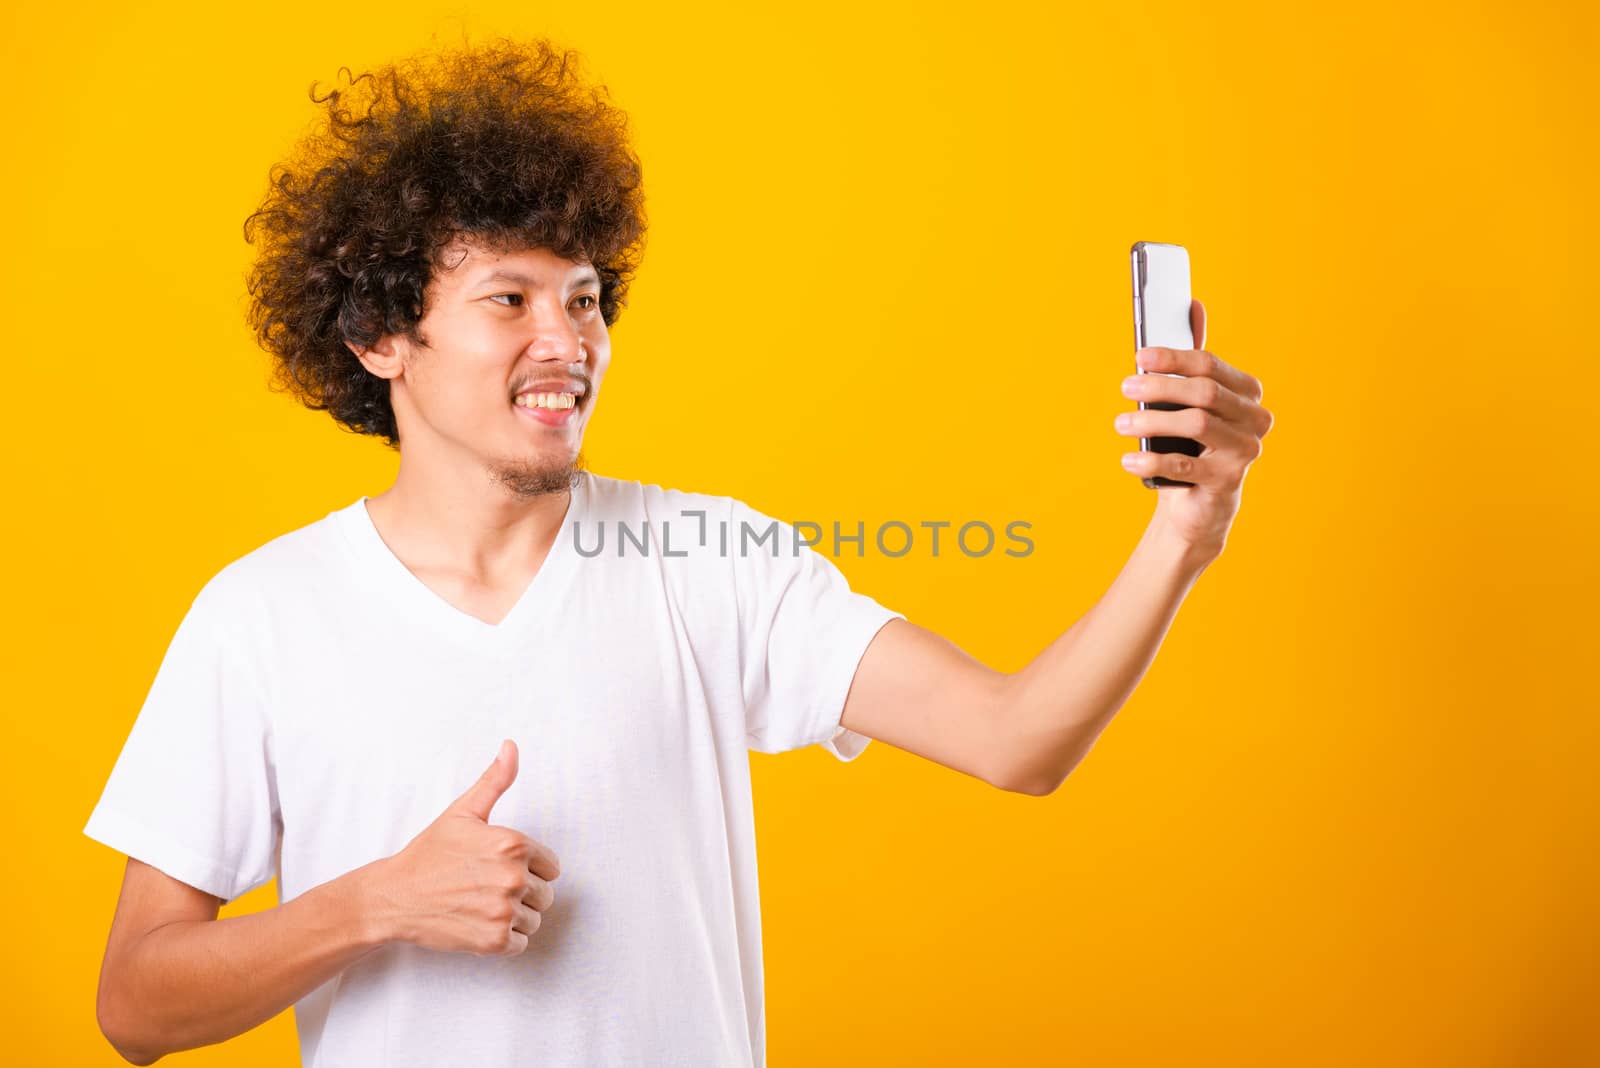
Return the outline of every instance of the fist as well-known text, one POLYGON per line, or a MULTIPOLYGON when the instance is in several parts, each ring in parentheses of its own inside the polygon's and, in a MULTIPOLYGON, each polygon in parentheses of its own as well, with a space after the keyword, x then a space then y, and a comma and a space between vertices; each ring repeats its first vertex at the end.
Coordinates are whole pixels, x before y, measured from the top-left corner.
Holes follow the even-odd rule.
POLYGON ((384 861, 375 894, 397 939, 430 949, 486 956, 512 956, 523 952, 555 897, 551 882, 560 874, 557 859, 550 849, 516 829, 487 823, 493 806, 517 777, 518 749, 509 738, 485 773, 401 851, 384 861))

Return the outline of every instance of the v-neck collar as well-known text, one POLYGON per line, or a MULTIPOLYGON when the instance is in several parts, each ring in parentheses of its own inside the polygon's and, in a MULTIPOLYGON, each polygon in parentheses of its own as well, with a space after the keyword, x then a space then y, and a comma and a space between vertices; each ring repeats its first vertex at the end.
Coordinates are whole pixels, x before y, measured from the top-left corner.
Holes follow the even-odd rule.
POLYGON ((545 560, 506 615, 494 625, 456 607, 429 587, 400 560, 381 537, 367 508, 367 495, 335 513, 350 549, 387 596, 416 618, 473 646, 502 646, 525 628, 544 592, 554 589, 560 577, 572 568, 575 550, 567 533, 570 524, 581 519, 589 491, 589 474, 582 471, 570 494, 569 503, 545 560))

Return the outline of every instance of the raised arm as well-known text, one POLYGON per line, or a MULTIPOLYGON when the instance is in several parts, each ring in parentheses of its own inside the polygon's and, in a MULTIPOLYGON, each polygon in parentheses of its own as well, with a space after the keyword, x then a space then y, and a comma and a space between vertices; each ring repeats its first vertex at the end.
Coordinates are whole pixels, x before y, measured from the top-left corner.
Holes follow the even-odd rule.
POLYGON ((888 622, 868 647, 851 686, 841 720, 842 726, 1011 791, 1036 795, 1050 794, 1080 761, 1144 676, 1187 590, 1204 567, 1153 522, 1129 561, 1102 599, 1022 670, 1010 675, 985 666, 936 633, 901 619, 888 622))
MULTIPOLYGON (((1152 348, 1138 352, 1140 368, 1186 376, 1143 375, 1125 382, 1124 393, 1149 401, 1169 401, 1189 406, 1180 411, 1142 410, 1116 425, 1123 435, 1191 437, 1206 446, 1200 455, 1137 453, 1124 466, 1136 477, 1163 475, 1195 485, 1160 487, 1154 515, 1126 565, 1101 600, 1021 671, 1008 675, 983 665, 937 634, 900 619, 889 622, 875 637, 858 667, 840 721, 844 727, 1012 791, 1036 795, 1051 794, 1084 757, 1142 679, 1191 585, 1221 552, 1238 507, 1244 475, 1274 421, 1261 404, 1261 383, 1205 351, 1152 348)), ((1194 337, 1204 340, 1204 308, 1193 303, 1194 337)))

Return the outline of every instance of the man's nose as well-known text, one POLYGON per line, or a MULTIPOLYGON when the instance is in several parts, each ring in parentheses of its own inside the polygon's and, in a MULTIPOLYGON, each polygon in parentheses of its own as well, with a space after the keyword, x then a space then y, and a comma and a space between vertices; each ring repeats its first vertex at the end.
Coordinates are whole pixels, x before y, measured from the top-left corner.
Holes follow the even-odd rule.
POLYGON ((527 355, 535 361, 576 364, 584 362, 588 354, 580 334, 570 322, 545 326, 528 346, 527 355))

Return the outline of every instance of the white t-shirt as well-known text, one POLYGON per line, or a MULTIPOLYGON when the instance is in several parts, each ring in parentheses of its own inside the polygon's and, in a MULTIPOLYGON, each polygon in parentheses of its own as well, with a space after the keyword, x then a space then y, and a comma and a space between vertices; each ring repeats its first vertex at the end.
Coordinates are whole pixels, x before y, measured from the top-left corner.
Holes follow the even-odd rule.
POLYGON ((546 843, 561 860, 555 902, 523 955, 498 959, 388 943, 295 1003, 302 1058, 307 1068, 538 1064, 763 1065, 766 1058, 762 950, 748 749, 772 753, 817 744, 848 762, 870 741, 838 724, 854 671, 872 636, 896 614, 850 588, 832 561, 797 542, 793 528, 734 500, 584 473, 542 570, 501 623, 492 625, 453 607, 408 570, 381 539, 361 498, 228 564, 201 589, 177 630, 84 834, 227 901, 278 877, 281 901, 402 848, 484 773, 504 737, 519 745, 520 772, 488 818, 546 843))

